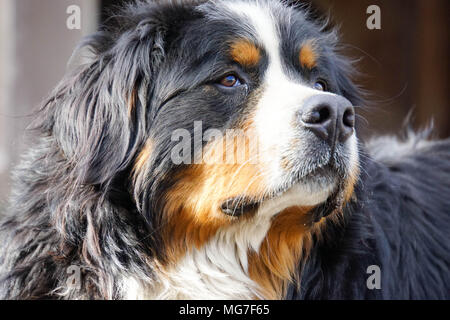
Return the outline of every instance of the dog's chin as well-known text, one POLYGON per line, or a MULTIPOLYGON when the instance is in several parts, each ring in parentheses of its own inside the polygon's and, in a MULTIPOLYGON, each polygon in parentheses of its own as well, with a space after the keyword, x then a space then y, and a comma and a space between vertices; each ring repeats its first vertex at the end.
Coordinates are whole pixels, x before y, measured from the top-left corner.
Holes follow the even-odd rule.
POLYGON ((338 178, 328 173, 326 173, 321 169, 316 172, 295 181, 287 187, 281 188, 270 197, 264 201, 261 202, 259 206, 258 215, 264 215, 273 216, 290 207, 315 207, 330 201, 338 188, 338 178))
POLYGON ((343 206, 346 185, 345 183, 354 164, 346 159, 349 155, 346 153, 339 152, 323 162, 318 161, 313 165, 310 160, 307 165, 299 165, 296 169, 290 172, 285 184, 281 186, 259 205, 258 214, 273 216, 288 208, 293 207, 312 208, 311 214, 312 218, 316 222, 322 218, 327 216, 343 206))
POLYGON ((320 167, 307 175, 300 178, 294 175, 287 183, 272 191, 267 193, 267 195, 257 201, 244 197, 240 197, 238 202, 234 203, 235 198, 232 198, 222 205, 222 211, 231 216, 240 216, 244 214, 252 212, 260 216, 273 216, 290 207, 301 207, 305 208, 318 206, 331 200, 339 188, 338 175, 329 167, 320 167))

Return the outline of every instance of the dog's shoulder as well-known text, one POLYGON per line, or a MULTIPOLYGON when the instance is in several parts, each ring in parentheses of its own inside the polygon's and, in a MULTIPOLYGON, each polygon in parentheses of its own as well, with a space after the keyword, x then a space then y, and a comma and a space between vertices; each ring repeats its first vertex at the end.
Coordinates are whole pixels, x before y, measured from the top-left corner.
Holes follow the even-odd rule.
POLYGON ((449 278, 445 276, 450 265, 448 233, 450 227, 450 139, 438 140, 429 139, 429 131, 415 133, 409 130, 404 138, 392 137, 381 137, 374 139, 367 144, 367 150, 371 164, 367 166, 365 199, 366 207, 359 211, 369 215, 372 232, 383 273, 384 290, 387 297, 422 298, 448 298, 450 287, 449 278))

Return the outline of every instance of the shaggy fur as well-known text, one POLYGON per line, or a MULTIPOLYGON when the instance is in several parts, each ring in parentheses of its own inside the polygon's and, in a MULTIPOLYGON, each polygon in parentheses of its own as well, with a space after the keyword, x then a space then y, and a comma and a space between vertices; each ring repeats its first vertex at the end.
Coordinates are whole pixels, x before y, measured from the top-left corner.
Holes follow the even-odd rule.
MULTIPOLYGON (((306 131, 302 133, 303 145, 295 152, 296 144, 284 157, 285 178, 269 192, 248 194, 253 202, 242 208, 242 217, 235 216, 236 206, 230 217, 215 211, 219 204, 209 205, 218 193, 224 200, 247 191, 257 174, 238 170, 227 173, 217 166, 205 172, 204 167, 185 164, 174 165, 169 152, 175 147, 170 134, 180 127, 195 134, 194 120, 202 121, 204 131, 210 128, 240 128, 260 106, 258 102, 268 89, 263 80, 266 73, 285 81, 283 74, 297 81, 292 87, 312 94, 311 84, 321 75, 329 81, 327 97, 344 97, 354 105, 360 104, 358 89, 350 80, 351 66, 337 51, 337 36, 309 20, 303 9, 273 1, 181 1, 137 2, 116 16, 116 26, 87 38, 81 46, 91 48, 93 59, 68 74, 41 108, 34 129, 37 139, 14 172, 14 183, 9 209, 0 226, 0 299, 235 298, 344 299, 449 299, 450 241, 450 140, 432 142, 412 134, 403 141, 388 137, 359 146, 359 177, 356 169, 357 156, 355 134, 347 145, 336 145, 334 155, 325 144, 306 131), (331 195, 323 188, 325 198, 311 188, 288 189, 328 162, 334 171, 313 185, 327 185, 337 177, 340 182, 337 194, 348 193, 346 198, 331 195), (217 84, 217 80, 231 69, 243 76, 243 84, 232 91, 217 84), (368 290, 366 268, 377 264, 381 269, 381 289, 368 290), (235 194, 215 182, 250 177, 235 194), (246 38, 231 45, 233 59, 243 61, 244 67, 230 62, 224 54, 231 34, 234 39, 246 38), (71 266, 80 268, 82 276, 80 287, 70 286, 71 266), (297 198, 296 189, 304 201, 301 210, 290 212, 297 198), (265 198, 287 191, 285 195, 267 205, 265 198), (212 184, 210 193, 200 193, 199 188, 207 181, 212 184), (256 6, 259 16, 244 12, 248 5, 256 6), (282 39, 281 54, 277 51, 276 38, 282 39), (270 29, 272 20, 279 27, 270 29), (291 161, 294 154, 304 156, 291 161)), ((278 131, 268 136, 268 140, 280 139, 278 131)), ((193 153, 198 154, 198 146, 193 145, 193 153)))

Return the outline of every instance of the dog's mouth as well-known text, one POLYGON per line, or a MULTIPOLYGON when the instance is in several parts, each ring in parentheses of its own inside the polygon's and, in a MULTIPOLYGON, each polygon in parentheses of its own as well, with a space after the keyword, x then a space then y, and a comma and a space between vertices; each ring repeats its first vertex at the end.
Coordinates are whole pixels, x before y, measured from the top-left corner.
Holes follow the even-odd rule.
MULTIPOLYGON (((234 217, 238 217, 250 215, 256 213, 261 206, 269 201, 274 201, 280 199, 288 193, 293 191, 300 186, 304 189, 329 189, 328 196, 321 201, 313 205, 314 209, 310 212, 311 222, 317 222, 324 217, 326 217, 342 207, 344 200, 344 180, 340 171, 335 165, 329 163, 324 166, 320 166, 303 176, 293 173, 289 183, 257 199, 253 197, 242 195, 229 198, 222 203, 220 209, 226 215, 234 217)), ((279 209, 280 213, 284 209, 282 204, 279 209)))

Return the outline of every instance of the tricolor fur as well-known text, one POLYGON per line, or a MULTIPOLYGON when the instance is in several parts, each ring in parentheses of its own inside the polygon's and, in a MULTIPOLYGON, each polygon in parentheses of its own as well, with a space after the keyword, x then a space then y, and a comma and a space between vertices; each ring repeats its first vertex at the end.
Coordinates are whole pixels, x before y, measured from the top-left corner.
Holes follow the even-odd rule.
POLYGON ((357 107, 361 102, 357 87, 351 82, 351 64, 338 53, 336 32, 323 30, 303 9, 286 2, 261 0, 136 2, 116 16, 117 25, 87 38, 83 44, 93 52, 91 61, 69 72, 42 107, 34 127, 39 136, 14 173, 14 188, 7 217, 0 226, 0 298, 19 299, 59 298, 68 299, 239 299, 328 298, 449 298, 450 231, 450 141, 431 142, 419 136, 403 142, 388 137, 362 146, 350 122, 345 138, 333 137, 331 146, 301 124, 305 106, 317 100, 357 107), (224 158, 227 152, 236 153, 237 144, 219 139, 203 139, 189 146, 193 162, 176 164, 171 156, 177 145, 171 134, 181 129, 193 136, 235 129, 258 142, 258 148, 245 152, 243 162, 232 163, 196 161, 207 155, 224 158), (382 271, 382 289, 370 290, 366 287, 367 266, 378 265, 382 271), (69 283, 71 265, 80 268, 82 276, 79 288, 69 283), (240 85, 231 88, 221 85, 236 75, 240 85), (224 214, 223 203, 233 203, 232 214, 224 214), (321 79, 327 83, 326 93, 314 85, 321 79), (237 214, 247 202, 253 206, 248 211, 237 214))

